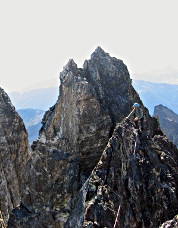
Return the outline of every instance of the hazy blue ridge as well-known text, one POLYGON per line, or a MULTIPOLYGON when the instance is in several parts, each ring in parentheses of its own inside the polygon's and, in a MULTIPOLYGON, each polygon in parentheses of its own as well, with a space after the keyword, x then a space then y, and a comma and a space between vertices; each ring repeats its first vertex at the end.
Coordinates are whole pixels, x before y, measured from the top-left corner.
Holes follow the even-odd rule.
POLYGON ((26 91, 22 93, 16 92, 12 92, 8 94, 10 98, 12 103, 23 120, 28 133, 29 143, 31 144, 34 140, 38 138, 40 128, 42 127, 41 121, 45 112, 45 111, 49 110, 49 108, 55 104, 58 98, 59 92, 59 86, 54 87, 34 89, 33 89, 29 91, 26 91))
POLYGON ((142 80, 132 80, 132 84, 133 86, 140 96, 140 97, 144 104, 149 110, 150 114, 153 115, 154 111, 154 107, 160 104, 161 104, 172 110, 174 112, 178 114, 178 85, 169 84, 165 83, 155 83, 142 80))
POLYGON ((155 106, 154 111, 154 115, 157 116, 158 116, 160 124, 161 127, 163 131, 172 142, 178 147, 178 115, 171 110, 167 108, 168 107, 161 105, 157 105, 159 106, 155 106))
POLYGON ((38 138, 39 132, 39 131, 41 127, 42 126, 41 121, 45 112, 43 110, 33 109, 27 108, 29 109, 18 109, 17 111, 23 120, 28 133, 29 143, 31 144, 34 140, 38 138))
POLYGON ((15 107, 17 109, 24 109, 29 108, 42 110, 46 111, 52 106, 55 104, 58 98, 59 92, 59 88, 57 85, 56 87, 44 88, 35 89, 22 93, 15 92, 11 92, 8 94, 10 98, 12 103, 15 107))
POLYGON ((38 122, 38 123, 28 127, 27 128, 28 133, 29 143, 32 144, 32 142, 38 138, 39 134, 39 130, 40 130, 42 126, 41 122, 38 122))

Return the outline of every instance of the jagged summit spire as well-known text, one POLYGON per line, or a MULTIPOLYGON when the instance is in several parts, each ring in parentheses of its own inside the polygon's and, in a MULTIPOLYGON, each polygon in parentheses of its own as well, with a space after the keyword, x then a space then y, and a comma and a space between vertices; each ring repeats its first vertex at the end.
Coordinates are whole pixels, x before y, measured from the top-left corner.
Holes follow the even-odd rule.
POLYGON ((74 61, 73 59, 69 59, 68 63, 62 68, 64 69, 60 74, 60 78, 61 80, 64 79, 68 72, 71 71, 75 74, 78 74, 78 70, 79 72, 77 65, 74 61))
MULTIPOLYGON (((127 67, 123 62, 121 59, 117 59, 116 57, 112 57, 109 53, 104 51, 99 45, 91 55, 91 59, 89 60, 92 60, 94 62, 101 62, 105 65, 109 64, 110 65, 115 65, 117 61, 117 64, 123 66, 121 67, 127 68, 127 67)), ((86 62, 85 65, 86 67, 86 62)))
POLYGON ((73 59, 69 59, 68 63, 62 68, 65 70, 70 70, 71 68, 74 69, 72 68, 77 68, 77 65, 73 59))
POLYGON ((95 52, 105 52, 99 45, 95 50, 95 52))
POLYGON ((106 53, 99 45, 92 54, 91 57, 92 58, 96 56, 106 56, 110 57, 108 53, 106 53))

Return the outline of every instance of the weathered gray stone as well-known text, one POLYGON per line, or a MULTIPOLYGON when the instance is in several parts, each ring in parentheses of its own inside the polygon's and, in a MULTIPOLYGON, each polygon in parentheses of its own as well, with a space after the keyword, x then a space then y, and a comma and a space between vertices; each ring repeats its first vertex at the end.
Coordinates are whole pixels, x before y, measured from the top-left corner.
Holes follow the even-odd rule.
POLYGON ((26 167, 26 163, 30 155, 29 153, 28 136, 24 124, 22 120, 16 111, 10 100, 8 96, 2 88, 0 88, 0 209, 6 225, 11 211, 11 210, 19 205, 20 205, 21 200, 22 186, 24 178, 24 172, 26 167))

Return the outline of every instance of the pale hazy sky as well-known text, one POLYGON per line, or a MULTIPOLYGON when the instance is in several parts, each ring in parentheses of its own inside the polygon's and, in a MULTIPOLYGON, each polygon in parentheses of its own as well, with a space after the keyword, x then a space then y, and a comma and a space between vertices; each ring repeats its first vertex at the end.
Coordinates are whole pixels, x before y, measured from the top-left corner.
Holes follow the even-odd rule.
POLYGON ((91 0, 34 0, 0 0, 0 87, 4 88, 6 92, 15 91, 19 91, 25 87, 40 81, 58 77, 64 66, 72 57, 79 67, 82 67, 84 60, 88 59, 97 46, 100 46, 112 56, 123 60, 127 66, 130 74, 143 72, 155 69, 164 68, 168 66, 178 68, 178 15, 177 11, 178 7, 178 0, 91 0))

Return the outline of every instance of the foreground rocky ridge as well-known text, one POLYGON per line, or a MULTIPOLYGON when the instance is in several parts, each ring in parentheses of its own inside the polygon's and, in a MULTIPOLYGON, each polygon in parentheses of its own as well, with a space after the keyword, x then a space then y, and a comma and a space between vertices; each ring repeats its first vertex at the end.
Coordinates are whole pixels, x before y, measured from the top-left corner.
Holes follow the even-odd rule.
POLYGON ((76 225, 73 227, 114 227, 114 224, 119 206, 120 210, 117 225, 117 227, 159 227, 163 221, 168 219, 178 212, 178 202, 176 185, 178 182, 178 175, 177 166, 178 158, 175 146, 164 136, 156 135, 151 139, 145 138, 140 138, 139 145, 134 153, 135 147, 135 140, 138 134, 132 124, 127 122, 118 124, 103 153, 100 160, 91 175, 83 186, 79 193, 75 198, 75 206, 65 226, 66 227, 72 227, 72 223, 76 225), (80 206, 85 204, 85 208, 80 206))
POLYGON ((28 136, 24 124, 22 120, 16 111, 10 100, 8 96, 2 88, 0 88, 0 210, 3 216, 5 224, 7 224, 11 210, 19 205, 21 201, 22 187, 24 179, 23 175, 26 168, 26 164, 29 156, 28 136))
POLYGON ((137 92, 133 89, 127 68, 122 61, 111 57, 99 47, 92 54, 90 60, 86 60, 82 69, 78 68, 74 61, 70 60, 60 75, 61 82, 60 93, 57 103, 46 112, 43 119, 43 124, 38 140, 33 142, 31 156, 28 162, 23 183, 21 205, 14 209, 9 220, 8 227, 82 227, 113 227, 119 205, 121 207, 117 227, 156 227, 166 220, 171 218, 178 212, 177 201, 177 154, 177 148, 162 134, 157 119, 150 116, 147 109, 143 106, 147 121, 144 124, 144 133, 139 137, 132 123, 122 121, 129 113, 134 102, 142 103, 137 92), (137 138, 137 146, 134 145, 137 138))

